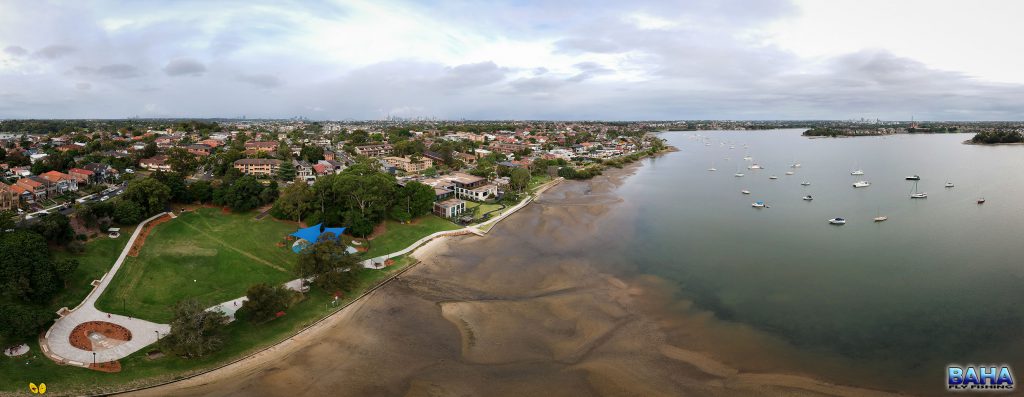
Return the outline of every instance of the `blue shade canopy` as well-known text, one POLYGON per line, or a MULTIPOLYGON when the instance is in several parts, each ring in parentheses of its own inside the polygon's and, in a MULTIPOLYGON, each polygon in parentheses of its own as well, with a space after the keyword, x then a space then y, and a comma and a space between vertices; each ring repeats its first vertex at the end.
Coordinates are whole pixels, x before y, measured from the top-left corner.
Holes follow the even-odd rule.
POLYGON ((317 242, 324 233, 330 233, 334 234, 335 238, 340 238, 346 228, 342 227, 338 228, 322 228, 322 223, 309 227, 300 229, 290 235, 302 239, 303 239, 311 243, 317 242))

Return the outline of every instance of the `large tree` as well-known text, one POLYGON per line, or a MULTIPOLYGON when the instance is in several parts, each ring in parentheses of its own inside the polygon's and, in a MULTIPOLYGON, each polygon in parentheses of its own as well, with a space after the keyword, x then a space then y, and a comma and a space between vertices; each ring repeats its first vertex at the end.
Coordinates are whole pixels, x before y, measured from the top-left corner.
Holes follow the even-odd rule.
POLYGON ((318 286, 330 292, 338 290, 343 291, 349 291, 355 287, 359 279, 359 275, 364 269, 358 256, 347 253, 344 245, 339 238, 333 238, 328 233, 320 241, 313 244, 302 251, 296 271, 301 278, 314 278, 313 284, 318 286))
POLYGON ((144 211, 141 205, 133 201, 127 200, 117 200, 114 205, 113 212, 114 219, 119 223, 125 225, 130 225, 139 223, 145 218, 144 211))
POLYGON ((243 316, 248 317, 250 321, 257 323, 267 321, 275 317, 276 313, 285 310, 292 302, 295 292, 286 288, 281 285, 271 285, 266 283, 262 283, 251 286, 248 290, 246 295, 247 299, 239 310, 239 316, 243 316))
POLYGON ((196 299, 187 299, 177 303, 173 309, 174 315, 170 324, 171 330, 169 334, 160 341, 164 347, 178 355, 188 358, 201 357, 218 350, 224 345, 223 334, 227 318, 221 311, 207 311, 196 299))
POLYGON ((432 210, 434 200, 436 196, 433 188, 422 183, 411 181, 397 190, 395 203, 390 212, 392 218, 403 222, 428 213, 432 210))
POLYGON ((146 216, 154 215, 164 210, 170 200, 171 194, 171 189, 159 181, 151 177, 148 177, 140 180, 132 181, 125 190, 122 195, 122 199, 133 201, 140 205, 145 211, 146 216))
POLYGON ((313 191, 306 183, 295 183, 286 187, 275 203, 272 212, 273 216, 283 219, 295 220, 297 222, 301 222, 302 218, 314 208, 315 198, 313 191))
POLYGON ((529 185, 531 179, 531 175, 530 171, 525 168, 516 168, 511 171, 510 180, 510 189, 517 192, 522 192, 526 190, 529 185))
POLYGON ((43 216, 32 226, 32 230, 44 237, 48 241, 58 244, 64 245, 71 241, 74 237, 74 232, 71 226, 68 217, 58 212, 59 213, 47 214, 43 216))

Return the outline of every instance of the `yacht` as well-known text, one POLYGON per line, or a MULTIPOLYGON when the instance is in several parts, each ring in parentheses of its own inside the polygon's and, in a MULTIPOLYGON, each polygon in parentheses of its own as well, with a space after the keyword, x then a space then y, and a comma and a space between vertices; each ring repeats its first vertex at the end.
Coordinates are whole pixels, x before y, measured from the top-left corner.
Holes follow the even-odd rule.
POLYGON ((840 217, 836 217, 828 220, 829 223, 835 225, 843 225, 847 224, 845 219, 840 217))
POLYGON ((977 200, 977 204, 984 204, 986 201, 986 199, 984 198, 978 198, 977 200))
POLYGON ((802 184, 800 185, 804 186, 808 186, 812 183, 805 181, 800 183, 802 184))
POLYGON ((764 202, 765 201, 759 201, 752 203, 752 207, 757 208, 765 208, 766 206, 764 202))
POLYGON ((742 177, 745 175, 742 173, 738 172, 733 175, 736 177, 742 177))
POLYGON ((752 157, 748 155, 747 154, 744 158, 743 156, 743 160, 750 161, 752 160, 752 157))
POLYGON ((921 179, 920 176, 915 174, 916 175, 913 175, 905 177, 905 180, 910 180, 917 181, 921 179))
POLYGON ((804 200, 807 201, 812 201, 813 199, 814 198, 810 195, 807 195, 801 198, 804 200))
POLYGON ((880 206, 878 210, 876 213, 876 217, 874 218, 873 219, 874 222, 882 222, 887 220, 888 219, 887 216, 884 216, 880 215, 880 206))
POLYGON ((864 171, 859 169, 857 170, 853 171, 852 170, 851 175, 864 175, 864 171))
POLYGON ((741 190, 741 193, 745 195, 748 195, 752 193, 748 190, 741 190))
POLYGON ((854 183, 853 186, 855 188, 867 187, 871 185, 870 184, 868 181, 861 180, 854 183))
POLYGON ((800 168, 801 166, 801 164, 797 162, 795 162, 789 166, 792 168, 800 168))
POLYGON ((918 184, 916 180, 915 179, 914 187, 910 195, 910 198, 915 199, 922 199, 927 198, 927 193, 922 192, 918 192, 918 184))
POLYGON ((763 169, 763 167, 758 164, 755 163, 748 167, 748 169, 763 169))
POLYGON ((794 175, 794 172, 792 171, 789 171, 785 172, 785 175, 794 175))
POLYGON ((714 162, 712 162, 711 165, 711 167, 706 170, 708 171, 717 171, 717 170, 714 165, 714 162))
POLYGON ((953 188, 954 186, 955 185, 951 182, 946 182, 944 186, 947 188, 953 188))
POLYGON ((768 179, 774 180, 778 179, 778 177, 774 175, 772 175, 768 177, 770 178, 768 179))

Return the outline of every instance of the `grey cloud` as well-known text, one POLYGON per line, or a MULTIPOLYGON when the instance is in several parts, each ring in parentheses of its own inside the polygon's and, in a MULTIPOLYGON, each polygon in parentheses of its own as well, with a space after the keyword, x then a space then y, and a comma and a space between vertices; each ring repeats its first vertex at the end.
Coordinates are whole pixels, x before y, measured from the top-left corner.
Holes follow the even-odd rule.
POLYGON ((13 46, 8 46, 4 48, 4 52, 10 55, 20 57, 28 54, 28 50, 20 46, 12 45, 13 46))
POLYGON ((615 53, 625 51, 626 48, 611 40, 603 38, 583 37, 575 37, 558 40, 560 41, 555 42, 555 46, 559 51, 571 54, 586 53, 615 53))
POLYGON ((80 82, 75 85, 76 89, 84 91, 90 90, 93 86, 89 83, 80 82))
POLYGON ((36 51, 34 55, 41 58, 50 59, 56 59, 64 56, 76 51, 76 48, 66 45, 51 45, 42 48, 36 51))
POLYGON ((437 82, 441 87, 452 88, 462 88, 486 85, 494 83, 504 79, 508 69, 501 68, 493 62, 479 62, 481 63, 465 64, 446 68, 445 73, 437 82))
POLYGON ((127 79, 141 76, 142 72, 135 66, 121 63, 122 64, 111 64, 102 66, 95 70, 95 73, 100 76, 117 79, 127 79))
POLYGON ((169 76, 199 76, 206 72, 206 68, 204 64, 196 60, 185 58, 181 58, 170 61, 164 68, 164 72, 169 76))
POLYGON ((267 74, 239 74, 236 78, 238 81, 250 84, 258 87, 267 89, 279 87, 283 85, 283 81, 279 78, 273 75, 267 74))

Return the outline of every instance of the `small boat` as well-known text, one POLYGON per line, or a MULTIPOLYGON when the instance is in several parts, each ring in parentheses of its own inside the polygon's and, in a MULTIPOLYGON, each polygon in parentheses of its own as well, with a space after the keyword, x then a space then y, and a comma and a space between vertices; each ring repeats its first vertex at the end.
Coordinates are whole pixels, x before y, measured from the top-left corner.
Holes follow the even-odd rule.
POLYGON ((752 157, 748 155, 744 157, 743 156, 743 160, 750 161, 752 160, 752 157))
POLYGON ((735 177, 743 177, 745 174, 737 172, 737 173, 734 174, 735 177))
POLYGON ((792 164, 789 166, 792 168, 800 168, 801 166, 801 164, 796 162, 792 164))
POLYGON ((748 190, 741 190, 741 193, 747 195, 751 194, 752 193, 748 190))
POLYGON ((729 149, 735 149, 735 146, 729 146, 729 149))
POLYGON ((748 169, 763 169, 763 167, 755 163, 748 167, 748 169))
POLYGON ((814 198, 810 195, 807 195, 802 197, 802 199, 806 201, 812 201, 813 199, 814 198))
POLYGON ((914 186, 912 191, 910 195, 910 198, 915 199, 922 199, 927 198, 927 193, 922 192, 918 192, 918 184, 916 180, 915 181, 914 186))
POLYGON ((874 222, 882 222, 887 220, 888 219, 887 216, 884 216, 880 215, 880 207, 876 213, 876 217, 874 218, 873 219, 874 222))
POLYGON ((840 217, 836 217, 828 220, 829 223, 835 225, 843 225, 847 224, 845 219, 840 217))
POLYGON ((915 174, 915 175, 905 177, 905 180, 910 180, 917 181, 921 179, 920 176, 915 174))
POLYGON ((866 187, 870 186, 870 182, 862 180, 863 181, 858 181, 853 184, 852 186, 855 188, 859 188, 866 187))
POLYGON ((788 171, 784 174, 787 175, 794 175, 794 172, 792 171, 788 171))
POLYGON ((977 200, 977 204, 984 204, 986 201, 986 199, 984 198, 978 198, 977 200))
POLYGON ((779 178, 778 177, 774 175, 773 175, 769 176, 770 181, 771 180, 775 180, 779 178))
POLYGON ((864 175, 864 171, 859 169, 857 170, 853 171, 852 170, 851 175, 864 175))
POLYGON ((757 208, 765 208, 766 206, 764 202, 765 201, 759 201, 752 203, 752 207, 757 208))
POLYGON ((800 183, 802 184, 800 185, 804 186, 808 186, 812 183, 805 181, 800 183))
POLYGON ((708 167, 707 171, 717 171, 717 169, 713 167, 709 168, 708 167))
POLYGON ((954 186, 955 185, 951 182, 946 182, 944 186, 946 187, 944 188, 953 188, 954 186))

